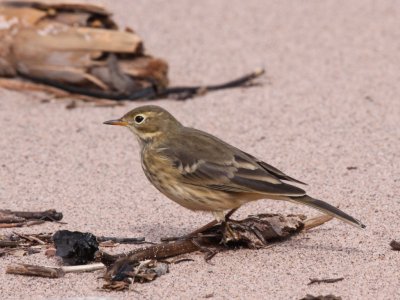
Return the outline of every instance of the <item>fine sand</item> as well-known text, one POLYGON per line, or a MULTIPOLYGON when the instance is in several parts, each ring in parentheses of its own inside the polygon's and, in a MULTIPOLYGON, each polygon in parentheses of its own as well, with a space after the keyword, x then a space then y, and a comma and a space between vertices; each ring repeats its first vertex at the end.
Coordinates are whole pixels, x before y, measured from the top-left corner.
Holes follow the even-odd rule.
MULTIPOLYGON (((400 299, 400 252, 391 251, 389 241, 400 238, 400 70, 400 7, 396 1, 297 1, 292 2, 253 0, 239 1, 127 1, 99 1, 113 10, 118 21, 135 29, 143 38, 150 53, 164 58, 170 63, 170 77, 173 85, 216 83, 239 76, 259 66, 266 67, 266 74, 255 87, 217 92, 185 102, 162 100, 151 102, 167 109, 186 125, 207 131, 268 162, 307 184, 308 193, 339 207, 368 225, 365 230, 360 230, 336 220, 270 249, 233 251, 219 254, 208 265, 201 254, 188 255, 195 260, 171 266, 170 273, 148 284, 135 284, 133 291, 108 293, 101 290, 101 272, 86 274, 68 274, 61 280, 5 275, 5 267, 14 262, 56 265, 56 261, 39 254, 22 257, 0 257, 0 294, 2 299, 179 299, 195 299, 209 297, 216 299, 299 299, 307 294, 319 295, 332 293, 345 299, 400 299), (327 278, 344 277, 343 282, 308 285, 309 278, 327 278)), ((0 209, 41 210, 53 208, 63 212, 66 225, 52 223, 14 230, 25 233, 51 232, 61 229, 88 231, 97 235, 142 237, 155 242, 161 237, 185 234, 211 220, 212 215, 191 212, 170 201, 149 184, 142 172, 136 139, 126 129, 102 125, 103 121, 118 117, 144 102, 128 103, 124 107, 104 108, 81 106, 70 111, 64 108, 69 101, 57 100, 45 104, 40 101, 50 96, 43 94, 0 90, 0 209)), ((242 217, 256 213, 303 213, 314 217, 316 211, 289 203, 264 200, 245 205, 235 216, 242 217)), ((7 234, 13 230, 1 229, 0 234, 7 234)))

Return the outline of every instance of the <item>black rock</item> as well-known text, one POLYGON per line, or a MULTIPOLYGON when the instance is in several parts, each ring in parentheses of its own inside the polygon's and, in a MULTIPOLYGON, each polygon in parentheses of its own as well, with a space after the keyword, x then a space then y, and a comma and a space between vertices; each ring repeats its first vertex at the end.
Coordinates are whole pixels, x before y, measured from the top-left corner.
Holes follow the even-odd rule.
POLYGON ((96 238, 96 236, 90 233, 84 233, 76 231, 73 232, 68 230, 61 230, 56 232, 53 236, 53 240, 56 248, 56 255, 62 257, 64 264, 74 265, 85 264, 89 262, 94 260, 95 253, 98 251, 98 246, 99 244, 96 238))

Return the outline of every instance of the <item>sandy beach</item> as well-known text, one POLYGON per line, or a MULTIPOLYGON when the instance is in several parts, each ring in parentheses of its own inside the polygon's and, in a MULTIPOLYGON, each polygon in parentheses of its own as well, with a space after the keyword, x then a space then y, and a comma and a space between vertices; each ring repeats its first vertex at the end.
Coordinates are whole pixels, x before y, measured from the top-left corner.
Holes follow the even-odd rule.
MULTIPOLYGON (((134 290, 123 292, 102 292, 101 272, 86 274, 67 274, 64 278, 52 279, 5 275, 5 266, 15 262, 56 265, 55 259, 48 259, 43 253, 21 257, 5 256, 0 258, 0 294, 2 299, 199 299, 300 299, 307 294, 318 295, 334 294, 345 299, 400 299, 400 252, 391 250, 389 244, 392 239, 400 240, 400 7, 396 1, 300 1, 292 2, 255 0, 243 1, 135 1, 91 1, 112 9, 118 22, 135 29, 143 39, 149 52, 169 61, 171 85, 187 85, 223 82, 264 66, 266 73, 255 87, 220 91, 186 101, 160 100, 151 102, 168 110, 185 125, 209 132, 245 151, 264 160, 307 184, 306 189, 309 194, 341 208, 367 225, 363 231, 336 220, 269 249, 231 251, 219 254, 208 264, 201 253, 189 254, 194 261, 171 265, 170 273, 146 284, 134 284, 134 290), (310 278, 345 278, 337 283, 307 285, 310 278)), ((82 105, 70 110, 65 108, 71 99, 42 102, 52 96, 41 93, 18 92, 0 89, 0 209, 43 210, 53 208, 63 212, 66 224, 48 223, 27 228, 0 229, 0 234, 51 232, 61 229, 85 231, 108 236, 143 236, 150 241, 158 241, 160 237, 182 235, 210 221, 212 215, 186 210, 159 193, 147 180, 142 172, 137 141, 128 130, 101 124, 106 120, 118 118, 131 109, 148 102, 132 102, 120 107, 107 108, 82 105)), ((234 215, 238 218, 257 213, 303 213, 311 217, 319 213, 303 206, 269 200, 261 200, 244 206, 234 215)))

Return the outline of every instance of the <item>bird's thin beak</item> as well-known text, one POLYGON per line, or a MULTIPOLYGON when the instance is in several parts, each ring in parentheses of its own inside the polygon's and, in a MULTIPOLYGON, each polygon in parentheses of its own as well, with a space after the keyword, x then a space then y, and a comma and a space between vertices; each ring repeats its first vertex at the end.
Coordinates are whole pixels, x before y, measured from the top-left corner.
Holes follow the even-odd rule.
POLYGON ((129 123, 120 119, 116 119, 118 120, 112 120, 106 121, 102 124, 112 125, 125 126, 129 125, 127 124, 129 123))

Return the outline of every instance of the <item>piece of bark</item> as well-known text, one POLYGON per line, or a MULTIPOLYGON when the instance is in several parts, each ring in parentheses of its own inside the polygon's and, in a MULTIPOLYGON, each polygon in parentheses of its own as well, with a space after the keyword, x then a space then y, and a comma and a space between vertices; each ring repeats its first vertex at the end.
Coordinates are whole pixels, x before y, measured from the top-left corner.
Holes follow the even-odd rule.
POLYGON ((397 240, 392 240, 390 243, 391 248, 392 246, 392 250, 400 251, 400 242, 396 241, 397 240))
POLYGON ((16 264, 7 267, 6 272, 8 274, 13 274, 31 276, 35 276, 53 278, 58 278, 63 277, 65 273, 64 272, 61 268, 40 266, 25 264, 16 264))
POLYGON ((344 278, 342 277, 338 278, 332 278, 322 279, 312 278, 308 279, 310 280, 308 284, 306 285, 311 285, 316 283, 320 284, 318 283, 333 283, 338 282, 344 280, 344 278))

